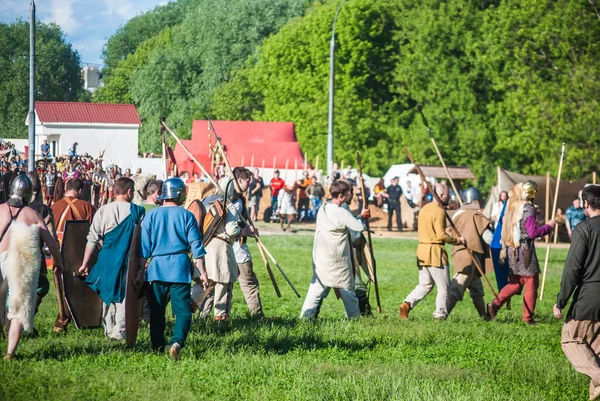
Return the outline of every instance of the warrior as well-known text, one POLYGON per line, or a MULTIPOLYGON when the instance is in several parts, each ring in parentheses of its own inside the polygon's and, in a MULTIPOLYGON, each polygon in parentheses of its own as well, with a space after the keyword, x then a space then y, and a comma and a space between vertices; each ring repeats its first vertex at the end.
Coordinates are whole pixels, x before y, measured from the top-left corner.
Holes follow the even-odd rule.
MULTIPOLYGON (((54 266, 55 272, 60 273, 62 269, 62 263, 59 246, 48 230, 43 218, 33 209, 25 207, 31 198, 32 194, 32 182, 26 175, 20 175, 14 179, 11 188, 11 194, 7 203, 0 205, 0 268, 4 282, 0 287, 0 304, 4 304, 6 295, 5 286, 8 285, 8 347, 5 359, 13 359, 23 331, 32 332, 36 303, 36 291, 40 270, 41 258, 40 241, 45 242, 54 258, 54 266)), ((3 327, 3 309, 0 315, 0 327, 3 327)))
MULTIPOLYGON (((252 257, 246 244, 247 237, 257 235, 257 231, 252 231, 251 227, 247 225, 243 227, 238 238, 233 245, 235 256, 239 271, 238 277, 240 288, 248 306, 250 314, 253 318, 258 319, 264 317, 260 295, 260 291, 258 279, 253 270, 253 264, 252 257)), ((236 190, 233 197, 234 203, 237 213, 242 215, 248 221, 248 215, 243 194, 249 186, 253 174, 248 169, 241 167, 236 167, 233 172, 241 193, 236 190)))
POLYGON ((514 186, 509 193, 509 198, 504 217, 501 242, 502 246, 501 259, 508 257, 509 269, 509 282, 500 292, 497 298, 486 306, 490 320, 494 320, 499 309, 514 295, 518 294, 525 287, 523 302, 523 313, 522 320, 529 325, 536 325, 534 316, 540 270, 535 247, 535 239, 548 235, 556 224, 552 219, 544 225, 538 227, 536 221, 536 210, 533 203, 537 194, 538 184, 530 180, 514 186))
POLYGON ((352 267, 350 244, 348 239, 349 229, 361 232, 365 230, 364 219, 368 218, 370 213, 367 209, 363 210, 358 219, 341 206, 352 196, 352 186, 345 181, 338 180, 330 185, 331 202, 322 206, 317 216, 313 250, 313 276, 299 318, 314 319, 318 317, 322 303, 329 293, 331 288, 334 288, 336 293, 343 301, 347 317, 351 319, 360 318, 359 302, 355 292, 355 274, 352 267))
POLYGON ((191 251, 205 291, 209 284, 204 263, 205 250, 202 243, 202 237, 194 215, 180 206, 186 201, 186 183, 179 178, 170 178, 164 182, 159 200, 163 201, 163 205, 148 212, 143 221, 141 233, 141 244, 139 264, 140 271, 144 271, 147 259, 152 258, 146 273, 145 281, 149 286, 147 296, 150 309, 150 333, 152 350, 161 352, 167 344, 164 336, 165 328, 165 314, 169 296, 175 321, 170 347, 170 356, 175 360, 179 359, 181 348, 183 348, 191 326, 190 294, 191 290, 192 266, 188 255, 191 251))
POLYGON ((56 181, 57 177, 55 166, 51 164, 48 170, 44 175, 44 185, 45 201, 48 206, 51 206, 54 198, 56 181))
MULTIPOLYGON (((454 215, 452 219, 457 229, 465 237, 473 256, 485 271, 493 271, 493 267, 489 245, 492 239, 491 222, 481 213, 480 200, 480 192, 477 188, 471 187, 465 191, 463 206, 454 215)), ((448 316, 456 305, 458 301, 462 301, 465 291, 468 289, 475 308, 482 319, 487 317, 486 307, 484 299, 484 291, 480 274, 469 254, 468 250, 462 245, 454 245, 452 249, 452 257, 454 268, 454 275, 450 281, 447 305, 448 316)))
MULTIPOLYGON (((66 184, 66 191, 64 197, 52 205, 52 209, 53 215, 57 217, 58 221, 56 225, 56 232, 58 239, 62 242, 63 236, 67 221, 78 220, 87 220, 91 225, 95 212, 95 208, 88 202, 81 199, 83 184, 82 180, 78 178, 69 180, 66 184)), ((54 332, 59 333, 64 331, 71 320, 70 312, 67 307, 63 312, 64 316, 61 322, 60 312, 55 321, 54 328, 54 332)), ((67 305, 66 298, 63 303, 67 305)))
MULTIPOLYGON (((364 251, 366 244, 366 240, 362 232, 350 229, 348 231, 350 244, 351 260, 353 267, 355 278, 355 294, 358 300, 359 308, 362 317, 372 317, 372 309, 369 302, 367 285, 362 278, 361 269, 369 277, 368 265, 369 261, 366 259, 371 255, 366 255, 364 251)), ((341 207, 351 213, 350 207, 354 194, 352 190, 346 202, 342 203, 341 207)), ((347 180, 343 179, 347 183, 351 186, 353 185, 347 180)))
POLYGON ((417 265, 419 272, 419 283, 400 305, 399 312, 401 319, 408 319, 409 312, 437 286, 436 308, 433 314, 436 321, 444 320, 447 316, 447 298, 449 282, 449 267, 448 256, 445 249, 445 244, 460 245, 467 245, 464 237, 456 238, 446 233, 446 214, 445 209, 448 205, 450 198, 448 187, 444 184, 436 184, 434 189, 441 203, 436 200, 424 206, 419 213, 418 230, 419 244, 417 250, 417 265))
POLYGON ((76 178, 69 180, 66 184, 66 191, 64 197, 52 205, 52 210, 54 214, 58 219, 56 227, 57 233, 60 239, 64 230, 67 221, 74 220, 87 220, 92 224, 95 208, 88 202, 81 199, 83 187, 82 179, 76 178))
MULTIPOLYGON (((144 208, 146 213, 155 208, 160 206, 161 202, 158 198, 161 194, 162 190, 163 182, 162 180, 151 180, 147 182, 145 187, 143 191, 143 195, 145 195, 145 200, 140 206, 144 208)), ((145 322, 150 322, 150 311, 148 303, 147 294, 144 294, 141 299, 142 307, 142 317, 145 322)))
POLYGON ((206 258, 206 267, 209 279, 215 283, 213 288, 200 307, 200 315, 203 319, 208 317, 214 304, 214 319, 218 321, 228 320, 231 309, 233 283, 237 281, 239 272, 234 251, 232 246, 241 232, 237 212, 232 203, 234 198, 234 183, 231 177, 223 177, 219 182, 219 187, 226 205, 223 218, 216 228, 212 238, 204 238, 207 253, 206 258))
MULTIPOLYGON (((33 172, 29 172, 27 175, 30 179, 32 183, 32 201, 27 205, 31 208, 37 211, 44 220, 50 234, 57 241, 54 221, 54 217, 51 208, 43 202, 41 182, 37 173, 33 172)), ((37 289, 36 292, 37 296, 36 305, 36 313, 43 298, 48 294, 50 286, 47 276, 47 271, 46 256, 44 251, 41 258, 40 270, 37 289)), ((33 332, 36 333, 35 327, 33 332)), ((42 251, 45 247, 41 247, 42 251)))
POLYGON ((577 225, 572 232, 572 243, 565 261, 560 289, 554 309, 554 316, 559 319, 563 318, 563 309, 567 306, 569 299, 573 297, 570 307, 566 315, 565 323, 562 331, 561 344, 564 354, 571 363, 574 369, 591 378, 589 388, 590 400, 599 399, 600 393, 600 326, 600 250, 597 246, 600 242, 600 186, 593 185, 585 188, 582 194, 584 212, 588 218, 577 225))
POLYGON ((87 276, 86 283, 98 294, 104 303, 103 316, 106 336, 114 340, 120 340, 125 339, 125 303, 126 275, 129 255, 131 251, 131 242, 136 225, 139 224, 145 213, 143 208, 131 203, 133 199, 134 183, 130 178, 122 177, 116 181, 114 190, 116 195, 115 201, 100 208, 94 216, 87 239, 87 243, 82 264, 79 271, 83 276, 87 276), (98 257, 95 265, 91 267, 91 261, 97 253, 98 257), (98 253, 99 244, 102 243, 100 251, 98 253))

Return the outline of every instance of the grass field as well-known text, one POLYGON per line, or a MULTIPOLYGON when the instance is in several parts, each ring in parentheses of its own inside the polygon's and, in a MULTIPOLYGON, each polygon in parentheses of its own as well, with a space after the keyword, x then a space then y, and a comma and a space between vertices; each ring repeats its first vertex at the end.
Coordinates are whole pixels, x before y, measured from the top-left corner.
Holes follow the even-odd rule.
MULTIPOLYGON (((267 320, 250 321, 240 290, 235 287, 232 320, 221 325, 215 322, 195 323, 180 361, 171 361, 166 354, 154 354, 149 351, 149 334, 146 328, 141 331, 138 345, 132 349, 104 338, 101 330, 77 331, 72 325, 67 336, 54 336, 52 326, 57 309, 53 291, 44 301, 35 322, 41 336, 21 342, 16 362, 0 361, 0 400, 385 400, 586 400, 589 380, 573 370, 561 351, 559 340, 562 322, 553 318, 551 310, 558 288, 566 250, 552 250, 545 300, 537 306, 538 327, 527 326, 520 321, 522 297, 514 297, 512 311, 501 310, 496 322, 484 322, 479 319, 469 299, 459 304, 446 322, 433 323, 434 294, 430 294, 411 314, 411 321, 400 321, 397 315, 398 305, 418 281, 415 263, 416 241, 407 240, 375 239, 375 245, 384 314, 351 323, 345 320, 342 303, 331 294, 324 304, 319 322, 304 322, 297 319, 303 300, 297 298, 276 272, 284 297, 277 299, 255 247, 250 248, 257 259, 255 267, 262 285, 262 297, 267 320)), ((263 236, 264 241, 304 296, 311 276, 312 236, 263 236)), ((0 344, 4 352, 7 343, 4 339, 0 344)), ((544 256, 544 249, 538 250, 541 261, 544 256)))

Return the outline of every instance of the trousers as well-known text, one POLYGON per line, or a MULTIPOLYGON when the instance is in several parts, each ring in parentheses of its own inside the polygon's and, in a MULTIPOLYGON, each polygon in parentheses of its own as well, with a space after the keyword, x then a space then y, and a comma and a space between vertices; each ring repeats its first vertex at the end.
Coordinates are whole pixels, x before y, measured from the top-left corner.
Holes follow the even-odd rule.
POLYGON ((561 341, 562 350, 574 369, 590 378, 590 397, 599 390, 600 384, 600 322, 583 320, 569 320, 563 327, 561 341))
MULTIPOLYGON (((300 314, 300 318, 309 319, 313 319, 317 318, 320 311, 321 304, 332 288, 324 286, 314 273, 300 314)), ((339 288, 339 292, 345 308, 346 314, 349 319, 360 318, 360 310, 358 300, 354 289, 347 289, 339 288)))
POLYGON ((392 230, 393 226, 392 221, 393 223, 393 221, 392 217, 395 212, 396 215, 396 223, 398 231, 402 231, 403 228, 401 218, 401 210, 400 203, 398 202, 388 201, 388 230, 392 230))
POLYGON ((106 336, 116 340, 121 340, 126 338, 125 311, 125 300, 120 303, 112 303, 108 306, 103 303, 103 320, 106 336))
POLYGON ((534 315, 536 303, 538 286, 539 286, 539 273, 532 276, 510 275, 508 283, 502 289, 498 295, 498 298, 494 299, 493 303, 499 308, 514 295, 518 294, 525 286, 525 290, 523 296, 523 311, 522 320, 526 322, 534 320, 534 315))
POLYGON ((232 296, 233 283, 224 283, 216 282, 214 288, 206 298, 203 303, 200 309, 200 318, 208 318, 214 305, 214 315, 216 320, 223 320, 228 318, 231 310, 232 296))
POLYGON ((238 264, 239 272, 238 279, 241 290, 249 309, 251 316, 257 318, 263 317, 262 303, 260 297, 260 291, 258 279, 253 270, 253 261, 248 261, 250 262, 238 264))
POLYGON ((447 317, 447 302, 449 282, 449 270, 448 266, 439 267, 425 266, 419 267, 419 283, 414 289, 406 298, 404 302, 408 303, 411 309, 412 309, 433 290, 434 286, 437 286, 436 307, 435 311, 433 313, 434 318, 439 318, 443 319, 447 317))
POLYGON ((170 293, 170 298, 172 311, 175 317, 175 322, 173 334, 170 345, 177 343, 183 348, 189 332, 191 325, 190 293, 191 287, 189 283, 172 283, 168 282, 154 281, 148 289, 147 296, 150 312, 150 335, 152 348, 155 350, 160 350, 165 347, 166 343, 165 334, 165 314, 168 301, 168 296, 170 293))

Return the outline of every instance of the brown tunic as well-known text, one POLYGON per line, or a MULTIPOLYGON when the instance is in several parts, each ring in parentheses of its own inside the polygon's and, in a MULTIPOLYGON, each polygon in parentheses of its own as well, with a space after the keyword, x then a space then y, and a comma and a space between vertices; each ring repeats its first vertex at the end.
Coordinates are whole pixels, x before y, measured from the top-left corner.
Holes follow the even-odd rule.
MULTIPOLYGON (((489 245, 483 241, 482 236, 487 229, 490 229, 490 221, 482 214, 476 210, 469 210, 463 209, 453 217, 453 221, 461 235, 466 239, 468 247, 473 251, 473 256, 475 256, 483 269, 487 273, 494 272, 489 245)), ((468 252, 463 245, 453 245, 452 252, 454 269, 454 273, 472 274, 472 269, 476 269, 468 252)), ((481 275, 477 272, 477 276, 481 275)))
POLYGON ((458 244, 459 240, 446 232, 446 217, 445 210, 433 201, 422 208, 418 217, 418 232, 419 244, 417 250, 417 267, 430 266, 437 267, 448 266, 448 256, 445 249, 444 244, 458 244))
POLYGON ((56 231, 62 233, 64 229, 67 220, 88 220, 91 224, 95 213, 95 209, 89 202, 71 197, 66 197, 52 205, 52 213, 53 211, 56 227, 56 231))

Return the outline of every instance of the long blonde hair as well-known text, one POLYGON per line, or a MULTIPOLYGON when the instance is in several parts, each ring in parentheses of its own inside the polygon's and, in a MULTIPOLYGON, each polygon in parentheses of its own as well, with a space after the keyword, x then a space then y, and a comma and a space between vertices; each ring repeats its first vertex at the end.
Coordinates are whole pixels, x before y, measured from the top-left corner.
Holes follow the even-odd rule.
POLYGON ((523 214, 523 206, 529 202, 522 199, 522 184, 520 183, 512 187, 509 192, 509 196, 502 223, 503 225, 502 230, 501 241, 502 249, 500 257, 502 262, 505 260, 507 248, 510 247, 516 249, 520 247, 520 237, 514 233, 516 233, 516 225, 520 224, 523 214))

